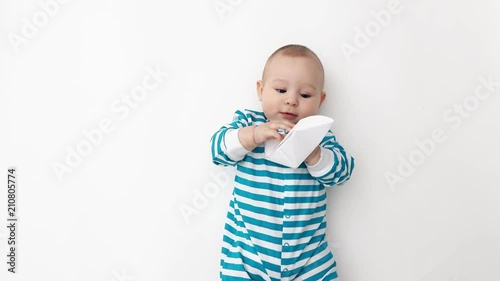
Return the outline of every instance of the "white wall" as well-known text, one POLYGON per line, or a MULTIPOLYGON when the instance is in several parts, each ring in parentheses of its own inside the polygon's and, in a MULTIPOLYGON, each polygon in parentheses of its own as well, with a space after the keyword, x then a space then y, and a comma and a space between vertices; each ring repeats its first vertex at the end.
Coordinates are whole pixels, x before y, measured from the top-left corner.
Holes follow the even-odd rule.
MULTIPOLYGON (((490 93, 483 88, 479 78, 500 80, 499 5, 494 1, 318 1, 66 1, 69 3, 42 1, 1 1, 0 6, 0 115, 0 166, 5 177, 8 165, 18 167, 17 275, 8 273, 6 263, 0 267, 0 280, 149 280, 217 280, 222 227, 230 194, 232 170, 211 165, 209 142, 212 132, 231 120, 234 109, 259 107, 254 88, 268 54, 286 43, 304 44, 315 50, 325 64, 328 97, 321 113, 337 119, 333 129, 340 143, 357 159, 353 178, 343 186, 329 191, 329 239, 338 263, 338 271, 343 281, 491 281, 500 279, 498 268, 500 260, 499 153, 500 84, 493 85, 490 93), (106 131, 96 143, 87 147, 83 130, 96 132, 101 123, 106 131), (144 81, 151 87, 130 107, 122 99, 138 93, 144 81), (373 13, 389 9, 394 13, 381 28, 373 13), (56 162, 70 170, 59 181, 53 167, 56 162), (179 208, 194 207, 198 213, 185 218, 179 208), (78 148, 87 155, 78 160, 67 151, 78 148), (364 42, 358 32, 368 28, 373 34, 364 42), (170 74, 150 81, 151 70, 170 74), (217 12, 213 4, 227 5, 231 10, 217 12), (198 201, 200 191, 211 196, 206 202, 198 201), (465 103, 463 118, 454 110, 465 103), (416 143, 425 143, 427 155, 416 143), (349 44, 350 56, 342 51, 349 44), (390 174, 395 183, 385 179, 390 174)), ((6 259, 8 231, 5 227, 0 228, 0 253, 6 259)), ((1 217, 6 217, 7 193, 4 186, 0 201, 1 217)))

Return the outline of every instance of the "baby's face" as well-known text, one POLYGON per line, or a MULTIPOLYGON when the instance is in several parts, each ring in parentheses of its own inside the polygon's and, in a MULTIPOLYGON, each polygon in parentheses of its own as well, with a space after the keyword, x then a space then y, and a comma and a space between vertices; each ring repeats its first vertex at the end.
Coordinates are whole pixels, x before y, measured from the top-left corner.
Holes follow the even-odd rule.
POLYGON ((286 120, 296 124, 300 119, 317 114, 322 103, 327 95, 323 91, 323 75, 319 63, 313 58, 309 56, 305 57, 290 57, 279 54, 272 58, 267 67, 264 80, 257 81, 257 90, 259 98, 262 104, 263 111, 269 121, 273 121, 286 120))

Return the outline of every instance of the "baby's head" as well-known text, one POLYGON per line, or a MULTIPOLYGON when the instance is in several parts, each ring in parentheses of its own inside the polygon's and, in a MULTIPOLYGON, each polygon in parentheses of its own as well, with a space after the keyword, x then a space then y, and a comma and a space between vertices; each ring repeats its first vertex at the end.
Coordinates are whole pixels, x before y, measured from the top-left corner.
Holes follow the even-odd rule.
POLYGON ((324 84, 324 70, 321 62, 314 52, 305 46, 297 45, 287 45, 278 49, 268 58, 263 72, 262 79, 257 81, 257 91, 259 99, 262 104, 262 109, 268 120, 272 121, 287 120, 293 123, 297 123, 301 119, 305 117, 317 114, 321 105, 326 98, 326 94, 323 90, 324 84))

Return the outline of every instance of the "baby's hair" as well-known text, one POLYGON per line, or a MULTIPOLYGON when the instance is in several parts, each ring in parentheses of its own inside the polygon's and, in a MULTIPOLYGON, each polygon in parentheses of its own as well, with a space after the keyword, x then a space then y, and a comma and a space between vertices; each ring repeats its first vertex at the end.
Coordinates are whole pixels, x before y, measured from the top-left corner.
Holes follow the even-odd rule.
POLYGON ((323 81, 324 79, 324 69, 320 59, 319 58, 312 50, 305 46, 296 44, 290 44, 281 47, 272 53, 270 57, 267 59, 262 75, 262 80, 264 80, 266 70, 269 63, 272 59, 274 57, 279 54, 280 54, 291 57, 305 57, 309 56, 315 59, 316 59, 320 66, 323 77, 323 81))

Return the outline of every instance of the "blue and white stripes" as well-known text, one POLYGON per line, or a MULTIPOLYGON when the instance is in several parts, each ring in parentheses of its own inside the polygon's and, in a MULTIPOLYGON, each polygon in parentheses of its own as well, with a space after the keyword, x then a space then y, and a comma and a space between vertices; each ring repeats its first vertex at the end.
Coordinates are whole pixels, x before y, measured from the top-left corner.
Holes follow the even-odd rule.
POLYGON ((212 159, 215 164, 236 166, 236 171, 233 194, 230 204, 223 235, 221 266, 221 280, 332 280, 337 278, 336 262, 325 238, 326 222, 326 186, 340 185, 349 179, 354 167, 354 160, 336 141, 333 135, 330 131, 321 142, 322 157, 330 157, 332 164, 319 170, 303 163, 296 169, 286 167, 264 159, 264 146, 260 145, 240 159, 232 159, 227 154, 225 135, 228 131, 248 126, 262 124, 268 121, 262 112, 246 110, 236 112, 233 122, 220 128, 213 136, 211 142, 212 159))

